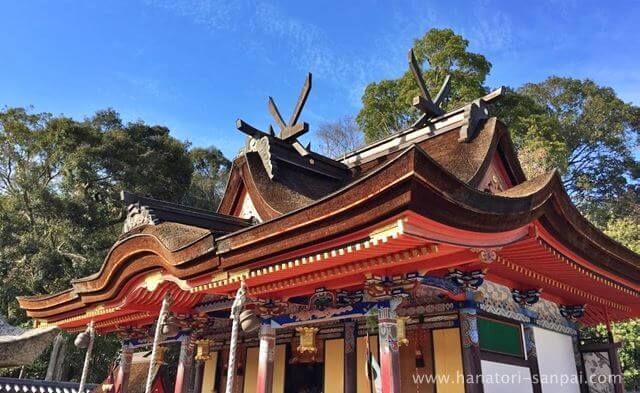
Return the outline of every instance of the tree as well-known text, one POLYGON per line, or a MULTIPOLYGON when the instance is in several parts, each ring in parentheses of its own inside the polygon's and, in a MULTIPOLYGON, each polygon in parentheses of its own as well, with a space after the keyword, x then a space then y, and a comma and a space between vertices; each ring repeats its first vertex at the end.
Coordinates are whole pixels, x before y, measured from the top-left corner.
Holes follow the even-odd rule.
MULTIPOLYGON (((492 68, 485 56, 467 51, 469 42, 461 36, 456 34, 450 29, 431 29, 420 39, 415 40, 413 47, 418 61, 424 67, 426 62, 429 66, 423 77, 430 91, 436 92, 448 74, 451 74, 451 89, 447 108, 453 108, 469 102, 484 95, 488 91, 484 85, 486 77, 492 68)), ((363 131, 367 142, 377 140, 404 128, 417 118, 418 113, 411 105, 412 99, 419 94, 419 89, 410 71, 408 69, 399 79, 387 80, 369 84, 366 88, 362 99, 363 107, 355 120, 363 131)))
POLYGON ((0 254, 3 263, 4 285, 2 309, 12 319, 23 319, 15 310, 15 296, 43 293, 51 293, 67 288, 70 278, 95 272, 119 230, 122 207, 119 198, 120 190, 125 189, 179 202, 190 184, 192 168, 187 146, 169 135, 169 130, 163 127, 146 125, 140 122, 122 125, 117 113, 110 111, 98 112, 95 117, 80 122, 64 117, 55 117, 49 114, 32 114, 22 109, 6 109, 0 113, 0 189, 4 218, 0 232, 5 236, 0 254))
POLYGON ((214 147, 206 148, 195 148, 190 151, 190 156, 193 169, 191 184, 188 191, 183 199, 183 203, 192 206, 210 210, 216 209, 223 195, 226 181, 231 166, 231 162, 223 155, 221 151, 214 147))
POLYGON ((363 142, 363 135, 353 117, 346 116, 332 122, 325 122, 319 126, 316 136, 319 140, 320 152, 329 157, 338 158, 362 146, 363 142))
POLYGON ((624 215, 626 210, 637 204, 637 198, 627 197, 637 193, 640 164, 634 155, 640 133, 640 108, 622 101, 611 88, 599 86, 591 80, 580 80, 569 78, 551 77, 542 82, 534 84, 526 84, 515 92, 509 93, 503 103, 498 104, 497 112, 509 127, 526 169, 533 161, 529 156, 540 159, 539 154, 544 154, 544 161, 537 165, 537 172, 557 168, 562 174, 565 187, 575 203, 598 224, 604 225, 612 214, 603 214, 603 208, 615 215, 624 215), (631 203, 622 208, 621 202, 631 203))
MULTIPOLYGON (((46 113, 33 113, 21 108, 6 108, 0 111, 0 279, 3 284, 0 293, 0 313, 8 315, 10 322, 26 324, 26 316, 17 308, 16 296, 55 293, 68 287, 70 280, 96 272, 121 229, 124 210, 118 194, 124 189, 170 201, 197 201, 201 193, 215 199, 221 187, 219 183, 228 167, 228 162, 216 148, 189 150, 189 145, 172 137, 166 127, 148 125, 140 121, 124 124, 117 112, 110 110, 101 111, 82 121, 46 113)), ((119 346, 111 337, 100 338, 101 354, 95 360, 89 380, 101 381, 119 346)), ((68 360, 72 379, 77 379, 81 369, 83 354, 75 349, 68 360)), ((27 376, 40 378, 44 376, 43 360, 27 370, 27 376)))

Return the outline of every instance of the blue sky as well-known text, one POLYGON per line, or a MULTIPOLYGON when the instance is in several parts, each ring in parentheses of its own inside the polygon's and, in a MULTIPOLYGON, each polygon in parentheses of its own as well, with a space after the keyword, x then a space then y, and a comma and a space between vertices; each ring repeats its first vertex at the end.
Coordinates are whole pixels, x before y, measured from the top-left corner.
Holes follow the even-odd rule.
POLYGON ((555 75, 592 78, 600 84, 612 86, 624 100, 640 104, 640 34, 636 25, 640 17, 640 2, 534 1, 332 1, 304 2, 300 1, 162 0, 55 0, 4 0, 0 5, 0 106, 34 106, 34 110, 83 118, 102 108, 113 107, 127 120, 141 120, 170 127, 174 136, 191 141, 195 145, 215 145, 232 157, 242 145, 244 136, 234 128, 236 118, 242 118, 263 129, 270 121, 266 108, 267 96, 272 94, 287 119, 307 71, 314 72, 314 88, 302 118, 313 126, 342 116, 357 113, 363 88, 370 82, 400 76, 406 69, 406 53, 414 38, 421 36, 431 27, 450 27, 470 40, 470 50, 484 54, 494 65, 487 84, 516 86, 555 75))

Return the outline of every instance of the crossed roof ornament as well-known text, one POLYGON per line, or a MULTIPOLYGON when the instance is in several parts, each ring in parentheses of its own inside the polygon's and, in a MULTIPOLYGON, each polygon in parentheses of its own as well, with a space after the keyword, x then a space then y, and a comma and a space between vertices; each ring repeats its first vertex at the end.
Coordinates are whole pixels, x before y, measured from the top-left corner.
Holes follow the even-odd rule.
POLYGON ((299 119, 312 87, 312 74, 308 73, 304 83, 302 89, 291 116, 288 122, 285 122, 272 96, 268 97, 268 110, 271 115, 280 129, 277 135, 270 124, 269 126, 268 133, 250 125, 239 118, 236 122, 236 127, 244 133, 254 138, 259 138, 265 136, 269 136, 277 138, 285 142, 292 144, 297 142, 297 138, 309 131, 309 124, 305 122, 298 123, 299 119))

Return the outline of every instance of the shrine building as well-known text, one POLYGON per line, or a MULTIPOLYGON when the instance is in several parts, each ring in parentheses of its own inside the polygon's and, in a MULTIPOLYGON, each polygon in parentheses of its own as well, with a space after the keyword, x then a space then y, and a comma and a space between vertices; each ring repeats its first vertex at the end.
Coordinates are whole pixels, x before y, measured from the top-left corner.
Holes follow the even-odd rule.
POLYGON ((239 119, 236 128, 248 135, 245 147, 235 156, 222 202, 210 212, 125 192, 123 196, 128 212, 123 231, 96 274, 73 281, 68 290, 57 294, 19 298, 19 303, 38 327, 54 326, 70 332, 83 332, 89 324, 96 334, 117 333, 123 344, 111 392, 128 393, 133 353, 152 350, 148 374, 157 373, 165 346, 181 345, 174 393, 277 393, 318 392, 331 393, 408 392, 466 393, 523 392, 623 392, 617 346, 612 337, 596 342, 579 337, 579 327, 640 317, 640 257, 593 227, 573 205, 556 170, 527 180, 505 124, 488 113, 492 102, 501 97, 500 89, 448 113, 440 107, 448 90, 448 80, 433 100, 414 61, 409 61, 422 93, 412 101, 420 116, 410 127, 335 160, 317 153, 298 140, 310 127, 299 119, 312 85, 309 74, 290 120, 285 122, 272 98, 268 103, 276 127, 257 128, 239 119), (502 376, 514 379, 507 384, 494 380, 502 376))

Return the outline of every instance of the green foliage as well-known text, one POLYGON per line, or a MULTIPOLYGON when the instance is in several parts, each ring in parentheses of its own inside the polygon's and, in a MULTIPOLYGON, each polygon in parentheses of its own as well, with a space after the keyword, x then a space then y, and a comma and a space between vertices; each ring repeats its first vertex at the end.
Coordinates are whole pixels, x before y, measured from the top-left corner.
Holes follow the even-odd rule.
POLYGON ((212 210, 216 209, 223 195, 227 177, 231 167, 231 162, 223 155, 221 151, 214 147, 206 148, 195 148, 190 151, 190 157, 193 168, 193 173, 190 186, 188 191, 183 199, 183 203, 192 206, 212 210))
POLYGON ((637 320, 633 320, 623 323, 617 323, 613 325, 614 340, 622 342, 622 346, 619 354, 621 365, 624 375, 625 385, 628 391, 636 391, 640 386, 640 322, 637 320))
MULTIPOLYGON (((21 108, 6 108, 0 111, 0 279, 3 283, 0 293, 0 313, 7 315, 10 322, 27 326, 26 317, 17 306, 16 296, 56 293, 69 287, 72 279, 92 274, 98 270, 107 252, 120 233, 124 210, 118 193, 123 189, 165 200, 186 203, 215 210, 230 163, 216 148, 189 150, 189 144, 173 138, 166 127, 148 125, 140 121, 124 124, 114 110, 101 111, 82 121, 46 113, 33 113, 21 108)), ((99 337, 90 381, 97 382, 103 379, 120 345, 112 337, 99 337)), ((69 377, 76 380, 79 376, 84 354, 74 348, 68 357, 69 377)), ((27 376, 42 378, 46 370, 47 354, 40 361, 26 369, 27 376)))
MULTIPOLYGON (((535 146, 543 147, 548 153, 548 162, 558 168, 563 176, 564 184, 575 203, 585 211, 617 201, 636 187, 640 171, 640 164, 634 156, 640 129, 640 108, 622 101, 611 88, 599 86, 590 80, 580 80, 569 78, 551 77, 540 83, 526 84, 518 90, 514 113, 506 118, 516 144, 523 150, 535 146), (530 108, 530 113, 526 114, 526 108, 530 108)), ((510 106, 504 105, 502 113, 510 111, 510 106)))
POLYGON ((636 214, 630 216, 615 218, 608 222, 604 231, 607 235, 616 240, 635 252, 640 254, 640 215, 636 214))
POLYGON ((146 125, 140 122, 123 125, 117 113, 111 110, 99 112, 93 117, 80 123, 65 117, 55 117, 49 114, 32 114, 23 109, 9 109, 0 112, 0 199, 2 221, 0 223, 0 277, 3 281, 3 290, 0 296, 0 310, 15 322, 24 321, 24 316, 17 312, 15 296, 57 292, 68 287, 71 278, 93 273, 98 269, 106 252, 116 237, 122 216, 122 207, 119 197, 120 190, 125 189, 175 201, 181 200, 191 183, 192 166, 187 145, 170 136, 168 128, 146 125))
MULTIPOLYGON (((640 386, 640 321, 636 320, 632 320, 622 323, 613 323, 611 327, 614 341, 621 344, 618 353, 621 367, 623 372, 625 388, 628 391, 637 391, 640 386)), ((581 338, 595 341, 596 342, 608 342, 608 337, 606 325, 601 324, 596 326, 588 327, 581 329, 581 338)))
MULTIPOLYGON (((484 95, 487 90, 484 85, 485 80, 491 69, 491 65, 484 56, 467 51, 469 42, 461 36, 456 34, 450 29, 431 29, 420 39, 415 40, 414 47, 415 55, 424 72, 424 78, 430 92, 435 95, 448 74, 452 75, 450 97, 446 107, 453 108, 469 102, 484 95), (424 71, 427 64, 429 69, 424 71)), ((362 99, 363 107, 355 119, 365 135, 365 140, 369 142, 382 138, 406 127, 417 118, 418 113, 411 105, 412 99, 419 94, 419 87, 408 69, 399 79, 385 80, 367 85, 362 99)))

